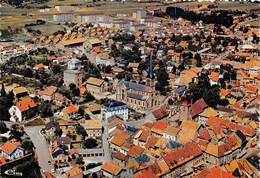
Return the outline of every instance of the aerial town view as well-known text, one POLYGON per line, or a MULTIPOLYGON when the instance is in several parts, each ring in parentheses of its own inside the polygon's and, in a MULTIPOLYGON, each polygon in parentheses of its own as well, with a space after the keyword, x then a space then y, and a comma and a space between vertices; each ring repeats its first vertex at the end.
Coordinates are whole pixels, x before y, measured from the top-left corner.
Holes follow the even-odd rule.
POLYGON ((260 178, 260 141, 259 137, 260 127, 260 0, 116 0, 0 0, 0 178, 260 178))

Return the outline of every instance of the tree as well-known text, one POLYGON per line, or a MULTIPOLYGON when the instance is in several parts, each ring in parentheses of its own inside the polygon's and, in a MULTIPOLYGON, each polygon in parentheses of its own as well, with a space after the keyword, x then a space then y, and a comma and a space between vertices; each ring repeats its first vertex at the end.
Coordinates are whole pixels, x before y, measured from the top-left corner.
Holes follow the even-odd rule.
POLYGON ((0 131, 1 135, 3 133, 5 133, 9 130, 6 125, 2 120, 0 123, 0 131))
POLYGON ((76 159, 76 163, 79 164, 84 164, 83 158, 80 154, 76 159))
POLYGON ((167 73, 165 68, 161 68, 157 73, 157 78, 156 89, 160 91, 161 94, 166 95, 167 90, 166 88, 169 84, 168 79, 169 81, 169 77, 168 73, 167 73))
POLYGON ((96 140, 92 138, 87 138, 89 139, 85 140, 83 144, 84 144, 84 148, 91 149, 97 147, 97 141, 96 140))
POLYGON ((33 147, 34 147, 32 142, 28 140, 23 140, 21 144, 21 147, 25 149, 27 151, 31 153, 32 151, 33 153, 33 147))
POLYGON ((77 125, 75 128, 76 132, 78 135, 82 135, 83 137, 87 136, 87 135, 86 131, 84 127, 80 125, 77 125))
POLYGON ((82 116, 86 115, 85 114, 85 112, 83 108, 81 107, 79 107, 78 113, 82 116))
POLYGON ((202 60, 200 54, 196 53, 194 57, 196 61, 196 66, 198 67, 202 67, 203 63, 202 65, 202 60))
POLYGON ((59 74, 61 71, 61 66, 56 64, 57 65, 53 65, 52 70, 53 73, 55 74, 59 74))
POLYGON ((43 118, 48 117, 52 117, 53 115, 53 113, 50 102, 45 101, 41 103, 39 107, 40 112, 42 117, 45 117, 43 118))

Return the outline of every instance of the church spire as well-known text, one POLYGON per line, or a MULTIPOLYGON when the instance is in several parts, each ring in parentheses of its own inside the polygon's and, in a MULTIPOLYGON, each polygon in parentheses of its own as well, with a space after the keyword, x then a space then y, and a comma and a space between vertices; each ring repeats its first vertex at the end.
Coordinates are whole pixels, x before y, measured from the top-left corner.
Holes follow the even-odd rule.
POLYGON ((153 79, 153 72, 152 59, 152 53, 151 51, 149 62, 148 75, 148 77, 149 79, 153 79))

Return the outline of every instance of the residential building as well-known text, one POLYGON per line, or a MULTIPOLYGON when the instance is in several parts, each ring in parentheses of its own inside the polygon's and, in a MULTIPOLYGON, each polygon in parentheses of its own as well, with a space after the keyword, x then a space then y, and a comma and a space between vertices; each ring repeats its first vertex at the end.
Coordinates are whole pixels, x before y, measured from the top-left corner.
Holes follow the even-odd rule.
POLYGON ((166 163, 170 169, 171 171, 167 174, 161 177, 164 177, 162 178, 175 177, 180 177, 184 176, 189 173, 191 167, 201 164, 203 161, 203 156, 202 152, 200 148, 197 144, 193 142, 188 142, 190 143, 187 143, 182 147, 174 151, 172 151, 163 155, 163 158, 166 163))
POLYGON ((69 170, 64 173, 62 178, 83 178, 83 173, 82 169, 78 167, 75 167, 69 170))
POLYGON ((94 137, 96 138, 101 137, 102 133, 102 125, 100 121, 98 120, 94 120, 95 119, 91 120, 85 120, 84 124, 83 125, 86 131, 88 137, 90 137, 90 138, 94 137))
POLYGON ((99 93, 105 92, 106 88, 106 82, 104 80, 92 77, 90 77, 86 82, 86 87, 89 92, 93 94, 101 94, 99 93))
POLYGON ((80 70, 82 66, 81 63, 82 62, 78 59, 74 58, 70 60, 69 59, 68 66, 68 70, 80 70))
POLYGON ((70 105, 72 106, 68 106, 63 109, 63 114, 64 118, 69 119, 76 119, 78 116, 78 107, 74 105, 70 105))
POLYGON ((40 91, 38 91, 36 95, 37 97, 46 101, 51 101, 53 98, 53 96, 57 89, 58 88, 54 86, 50 86, 48 87, 44 90, 40 91))
POLYGON ((11 142, 9 141, 7 142, 3 145, 1 147, 0 146, 1 156, 5 158, 5 159, 12 160, 23 157, 24 155, 24 150, 21 146, 20 142, 11 142))
POLYGON ((128 106, 125 104, 117 102, 118 103, 112 102, 111 103, 107 103, 102 105, 101 110, 101 114, 102 120, 107 120, 112 117, 114 116, 118 116, 117 117, 122 119, 123 121, 127 121, 128 119, 128 106))
POLYGON ((79 70, 65 70, 64 73, 63 77, 64 85, 68 86, 72 83, 74 83, 77 87, 81 86, 82 82, 83 75, 83 71, 79 70))
POLYGON ((9 109, 9 113, 11 117, 10 116, 10 121, 15 122, 20 122, 28 118, 35 116, 37 107, 37 103, 32 99, 29 97, 27 97, 20 100, 21 101, 16 102, 16 104, 9 109))
POLYGON ((120 178, 121 174, 123 170, 123 168, 119 166, 118 165, 111 162, 107 162, 103 163, 101 170, 102 170, 102 173, 104 177, 113 178, 120 178))
POLYGON ((12 91, 13 93, 16 98, 20 98, 28 95, 29 94, 28 90, 24 87, 15 87, 15 89, 14 87, 12 91))

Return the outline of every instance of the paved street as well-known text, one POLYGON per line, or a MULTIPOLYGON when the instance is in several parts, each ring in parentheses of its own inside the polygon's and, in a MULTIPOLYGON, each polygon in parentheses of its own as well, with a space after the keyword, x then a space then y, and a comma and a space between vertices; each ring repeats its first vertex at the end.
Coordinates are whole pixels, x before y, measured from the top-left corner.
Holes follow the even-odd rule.
POLYGON ((39 166, 43 169, 48 171, 51 172, 51 169, 54 167, 47 162, 51 160, 51 157, 48 151, 48 145, 46 141, 42 135, 38 132, 44 127, 42 126, 34 126, 32 127, 25 127, 25 132, 28 134, 31 139, 33 143, 36 148, 36 153, 38 157, 39 166))
POLYGON ((108 138, 108 125, 107 121, 102 121, 102 124, 104 128, 104 131, 102 135, 102 140, 104 152, 106 161, 111 161, 111 157, 108 140, 109 136, 108 138))

